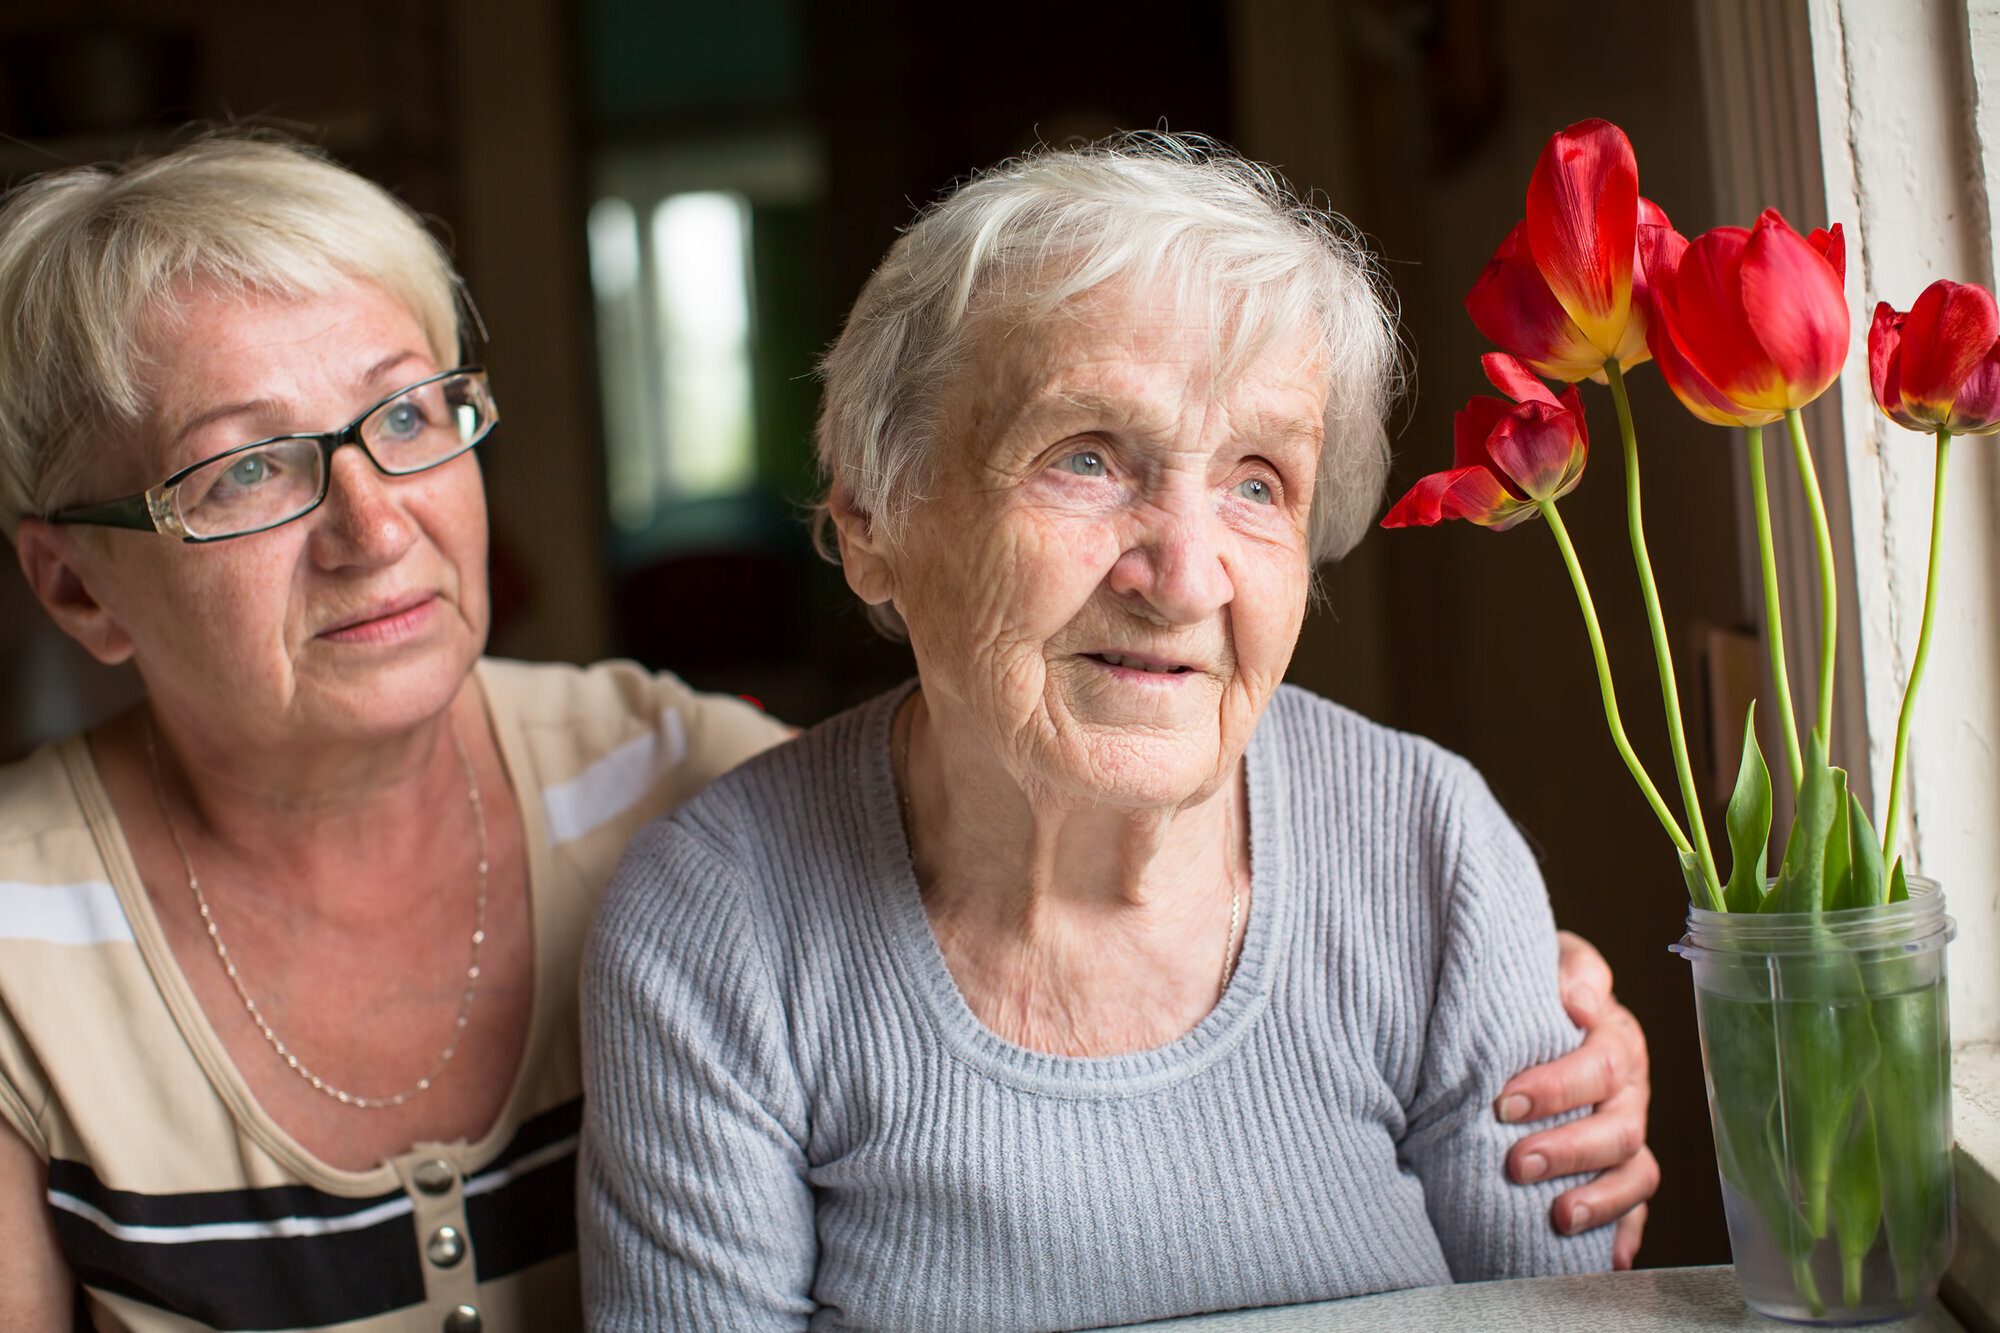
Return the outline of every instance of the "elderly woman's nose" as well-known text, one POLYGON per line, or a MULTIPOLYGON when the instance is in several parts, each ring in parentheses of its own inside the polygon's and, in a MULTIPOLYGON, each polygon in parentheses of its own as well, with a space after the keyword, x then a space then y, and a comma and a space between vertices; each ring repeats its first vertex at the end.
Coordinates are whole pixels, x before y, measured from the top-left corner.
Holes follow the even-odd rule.
POLYGON ((396 481, 383 475, 358 448, 339 448, 333 454, 325 504, 330 521, 320 526, 321 558, 324 563, 392 563, 401 557, 416 540, 417 526, 395 495, 396 481))
POLYGON ((1145 523, 1111 569, 1110 584, 1115 593, 1143 600, 1153 612, 1171 623, 1195 623, 1206 618, 1233 599, 1233 585, 1223 559, 1224 532, 1213 511, 1203 504, 1159 511, 1145 523))

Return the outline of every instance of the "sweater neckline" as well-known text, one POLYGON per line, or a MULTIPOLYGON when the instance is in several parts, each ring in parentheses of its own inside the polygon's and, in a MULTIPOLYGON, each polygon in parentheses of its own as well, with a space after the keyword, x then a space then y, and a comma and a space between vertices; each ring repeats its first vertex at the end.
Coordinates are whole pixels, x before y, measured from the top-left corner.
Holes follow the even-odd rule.
POLYGON ((1235 972, 1219 1002, 1190 1031, 1158 1048, 1106 1056, 1066 1056, 1019 1046, 994 1033, 972 1011, 949 970, 924 910, 900 813, 891 752, 893 718, 919 682, 913 680, 877 699, 862 720, 860 783, 881 917, 896 971, 923 1008, 940 1043, 959 1062, 1004 1085, 1036 1095, 1081 1100, 1142 1096, 1191 1079, 1237 1048, 1267 1008, 1293 910, 1291 853, 1278 831, 1287 826, 1288 797, 1279 779, 1279 728, 1259 724, 1245 750, 1251 868, 1247 925, 1235 972))

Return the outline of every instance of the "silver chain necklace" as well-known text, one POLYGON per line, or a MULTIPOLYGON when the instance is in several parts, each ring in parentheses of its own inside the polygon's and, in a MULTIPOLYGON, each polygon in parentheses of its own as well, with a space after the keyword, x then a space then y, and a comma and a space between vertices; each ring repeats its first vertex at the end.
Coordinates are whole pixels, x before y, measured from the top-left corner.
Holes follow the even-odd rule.
POLYGON ((187 881, 210 940, 233 987, 262 1036, 287 1066, 315 1089, 343 1105, 366 1109, 387 1109, 400 1106, 429 1089, 455 1053, 467 1029, 478 986, 488 895, 489 852, 487 828, 477 779, 454 724, 451 729, 451 739, 465 779, 478 837, 478 885, 470 961, 457 1019, 450 1039, 426 1074, 413 1085, 390 1097, 368 1097, 341 1090, 311 1071, 273 1030, 244 984, 223 941, 168 806, 157 750, 155 728, 148 716, 146 742, 154 790, 162 817, 186 872, 187 881))

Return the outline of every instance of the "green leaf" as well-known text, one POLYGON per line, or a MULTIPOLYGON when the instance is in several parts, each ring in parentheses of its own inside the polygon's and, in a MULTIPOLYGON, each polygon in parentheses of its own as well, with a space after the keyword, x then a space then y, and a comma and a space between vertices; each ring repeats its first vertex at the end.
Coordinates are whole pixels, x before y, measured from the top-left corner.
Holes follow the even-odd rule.
POLYGON ((1805 738, 1804 773, 1798 792, 1796 814, 1778 884, 1762 901, 1760 910, 1767 912, 1819 911, 1823 905, 1823 886, 1828 838, 1836 815, 1834 776, 1816 734, 1809 732, 1805 738))
POLYGON ((1773 797, 1770 773, 1755 739, 1754 701, 1746 716, 1743 751, 1736 784, 1726 812, 1726 825, 1732 853, 1732 867, 1724 898, 1728 912, 1755 912, 1764 895, 1773 797))
POLYGON ((1876 1115, 1885 1225, 1902 1300, 1913 1304, 1918 1291, 1942 1273, 1949 1259, 1952 1230, 1952 1160, 1950 1146, 1949 1025, 1941 980, 1910 958, 1877 963, 1881 976, 1874 979, 1873 1017, 1883 1050, 1869 1093, 1876 1115))
POLYGON ((1910 897, 1902 859, 1899 854, 1894 864, 1890 877, 1887 901, 1892 902, 1906 901, 1910 897))
POLYGON ((1842 895, 1837 898, 1829 896, 1827 906, 1829 910, 1880 905, 1884 900, 1884 872, 1880 848, 1874 831, 1858 798, 1850 794, 1848 815, 1849 847, 1852 869, 1842 895))
POLYGON ((1814 1237, 1824 1238, 1828 1230, 1828 1210, 1836 1180, 1835 1160, 1864 1080, 1875 1070, 1881 1050, 1866 1001, 1867 987, 1855 955, 1829 950, 1784 956, 1778 963, 1779 974, 1773 986, 1785 999, 1773 1007, 1783 1090, 1781 1114, 1790 1165, 1797 1182, 1799 1207, 1814 1237))
POLYGON ((1850 838, 1849 795, 1847 787, 1847 775, 1844 769, 1834 767, 1829 770, 1834 776, 1834 794, 1835 814, 1825 845, 1822 901, 1824 909, 1829 910, 1846 905, 1852 887, 1850 838))
POLYGON ((1883 1188, 1876 1120, 1865 1089, 1854 1099, 1854 1109, 1845 1140, 1836 1149, 1829 1182, 1829 1206, 1841 1260, 1843 1280, 1843 1304, 1852 1307, 1861 1305, 1863 1294, 1863 1264, 1883 1223, 1883 1188))

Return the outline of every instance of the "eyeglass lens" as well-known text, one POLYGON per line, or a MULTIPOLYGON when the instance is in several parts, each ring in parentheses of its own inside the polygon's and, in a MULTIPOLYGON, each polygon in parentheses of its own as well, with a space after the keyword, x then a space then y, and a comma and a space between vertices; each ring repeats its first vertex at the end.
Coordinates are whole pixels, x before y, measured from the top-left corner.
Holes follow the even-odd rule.
MULTIPOLYGON (((188 474, 178 485, 175 502, 182 522, 192 536, 209 538, 246 534, 283 523, 312 509, 324 495, 328 457, 317 436, 279 438, 211 461, 188 474)), ((460 375, 423 383, 373 409, 359 424, 358 435, 379 469, 390 475, 409 474, 442 464, 478 442, 494 416, 484 386, 476 377, 460 375)))

